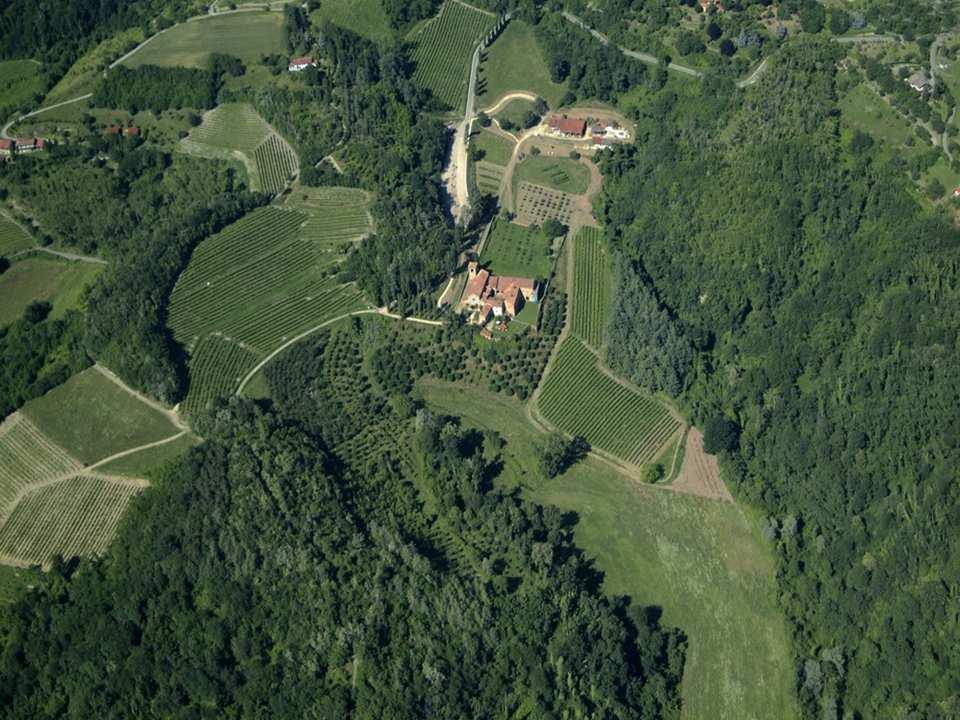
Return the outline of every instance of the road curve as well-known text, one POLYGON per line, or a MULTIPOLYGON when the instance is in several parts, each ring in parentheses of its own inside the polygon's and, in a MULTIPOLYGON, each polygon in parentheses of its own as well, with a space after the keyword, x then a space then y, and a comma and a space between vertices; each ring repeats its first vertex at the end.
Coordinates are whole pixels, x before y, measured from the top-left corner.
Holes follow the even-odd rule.
POLYGON ((513 91, 505 94, 499 98, 495 104, 483 109, 483 112, 489 115, 500 111, 506 105, 510 102, 517 99, 527 100, 534 103, 538 98, 536 94, 525 91, 513 91))
POLYGON ((87 94, 35 110, 20 116, 9 121, 0 131, 0 137, 5 138, 9 138, 7 132, 11 126, 28 118, 47 111, 90 98, 92 93, 87 94))

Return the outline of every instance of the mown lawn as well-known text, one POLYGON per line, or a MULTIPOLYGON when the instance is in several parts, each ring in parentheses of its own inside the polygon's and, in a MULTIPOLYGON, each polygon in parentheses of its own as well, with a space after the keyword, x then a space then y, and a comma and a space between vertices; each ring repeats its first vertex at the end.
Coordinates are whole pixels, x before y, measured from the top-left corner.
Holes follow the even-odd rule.
POLYGON ((480 86, 482 90, 478 97, 478 107, 489 107, 505 94, 512 91, 529 91, 545 99, 553 109, 558 106, 568 88, 567 82, 552 83, 545 55, 536 38, 532 27, 521 20, 512 20, 503 32, 487 50, 480 68, 480 86))
POLYGON ((792 652, 784 618, 775 606, 774 562, 749 515, 737 507, 661 490, 646 489, 594 459, 587 459, 557 479, 545 481, 538 474, 535 448, 544 438, 526 419, 523 403, 478 389, 430 380, 418 383, 419 390, 431 410, 461 417, 465 426, 498 431, 505 441, 498 485, 522 485, 528 498, 577 513, 576 542, 605 574, 605 590, 612 595, 628 595, 634 602, 662 609, 662 623, 680 628, 687 635, 688 647, 682 691, 684 706, 682 717, 688 720, 797 718, 793 692, 794 674, 792 652))
POLYGON ((509 162, 513 152, 514 145, 510 140, 485 129, 480 129, 476 124, 475 129, 471 136, 470 142, 472 146, 478 148, 484 152, 482 160, 497 165, 506 166, 509 162))
POLYGON ((92 263, 66 260, 38 253, 34 253, 17 259, 6 272, 0 275, 0 326, 6 325, 20 317, 27 306, 32 302, 40 300, 51 302, 52 307, 51 317, 60 317, 68 310, 79 306, 84 289, 91 284, 105 266, 92 263))
POLYGON ((567 158, 561 158, 542 156, 530 156, 517 165, 514 173, 513 187, 518 188, 524 181, 573 194, 582 194, 586 192, 589 186, 590 172, 586 166, 578 161, 567 158))
POLYGON ((501 220, 497 220, 485 247, 481 260, 493 274, 537 278, 544 278, 549 275, 550 267, 549 241, 541 232, 501 220))
POLYGON ((913 136, 913 131, 909 124, 904 120, 868 86, 861 84, 852 89, 839 103, 844 121, 854 128, 870 134, 876 140, 894 147, 902 145, 908 137, 913 136))
POLYGON ((94 368, 90 368, 70 378, 66 383, 25 405, 22 412, 37 425, 40 430, 58 445, 87 465, 125 450, 169 437, 180 431, 166 416, 128 393, 94 368))

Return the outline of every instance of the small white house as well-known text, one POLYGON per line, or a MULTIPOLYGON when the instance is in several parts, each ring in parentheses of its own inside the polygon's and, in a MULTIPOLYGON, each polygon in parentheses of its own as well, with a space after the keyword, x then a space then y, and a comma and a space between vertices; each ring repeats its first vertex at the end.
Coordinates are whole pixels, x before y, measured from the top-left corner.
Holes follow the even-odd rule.
POLYGON ((309 67, 315 67, 317 64, 315 60, 308 56, 292 58, 289 62, 288 69, 289 72, 299 72, 309 67))

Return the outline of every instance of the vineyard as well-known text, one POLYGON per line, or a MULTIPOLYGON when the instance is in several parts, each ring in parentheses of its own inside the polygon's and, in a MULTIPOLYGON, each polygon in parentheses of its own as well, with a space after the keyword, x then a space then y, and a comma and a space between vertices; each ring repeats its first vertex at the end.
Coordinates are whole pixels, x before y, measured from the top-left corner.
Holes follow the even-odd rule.
POLYGON ((276 133, 268 123, 248 104, 223 104, 206 114, 201 125, 196 128, 180 143, 183 151, 201 156, 227 159, 240 157, 247 167, 252 188, 273 194, 277 193, 286 186, 290 178, 298 172, 298 163, 296 154, 292 147, 276 133))
POLYGON ((297 200, 307 213, 271 206, 260 209, 200 244, 172 294, 167 318, 177 340, 190 349, 190 387, 185 409, 191 412, 203 407, 213 397, 235 391, 241 378, 261 359, 289 339, 332 318, 367 307, 357 287, 338 283, 335 272, 341 255, 327 247, 358 236, 358 231, 368 229, 364 205, 347 201, 350 192, 308 195, 297 200))
POLYGON ((596 350, 601 348, 606 320, 606 314, 611 300, 610 287, 611 281, 602 231, 598 228, 584 226, 577 235, 574 242, 574 281, 571 326, 572 333, 596 350))
POLYGON ((4 214, 0 213, 0 256, 9 256, 15 253, 33 246, 33 240, 23 229, 4 214))
POLYGON ((575 338, 568 338, 562 344, 543 387, 539 400, 539 410, 550 423, 569 434, 584 436, 592 446, 634 465, 639 466, 655 458, 660 449, 680 427, 679 423, 660 403, 615 380, 601 371, 597 358, 584 344, 575 338))
POLYGON ((219 334, 210 334, 201 338, 192 352, 189 367, 190 384, 188 394, 182 406, 187 413, 202 410, 214 397, 230 395, 236 390, 244 376, 255 366, 259 359, 258 355, 234 341, 219 334))
POLYGON ((326 187, 311 188, 302 187, 289 195, 285 203, 285 207, 307 213, 308 218, 301 232, 302 237, 326 253, 342 253, 348 250, 348 244, 359 241, 372 230, 372 217, 367 209, 368 197, 365 191, 352 188, 326 187))
POLYGON ((134 482, 96 475, 83 475, 29 490, 0 529, 0 557, 20 563, 44 564, 56 553, 65 557, 100 555, 106 550, 130 501, 141 489, 141 485, 134 482))
POLYGON ((437 97, 452 108, 459 109, 464 106, 472 54, 479 43, 496 25, 497 19, 494 15, 468 6, 454 0, 448 0, 442 7, 439 15, 421 28, 413 39, 416 44, 413 59, 416 65, 415 78, 420 84, 432 90, 437 97))

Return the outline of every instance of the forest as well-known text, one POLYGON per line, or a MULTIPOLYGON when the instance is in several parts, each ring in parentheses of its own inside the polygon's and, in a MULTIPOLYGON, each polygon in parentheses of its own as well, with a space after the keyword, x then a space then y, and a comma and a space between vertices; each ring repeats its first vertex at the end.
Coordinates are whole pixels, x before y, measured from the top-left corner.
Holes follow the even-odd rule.
POLYGON ((199 69, 185 68, 165 68, 152 65, 145 65, 133 69, 120 66, 114 69, 100 80, 91 100, 92 106, 123 109, 134 115, 141 110, 149 110, 158 116, 163 110, 184 108, 209 109, 215 105, 219 88, 219 74, 199 69))
MULTIPOLYGON (((77 561, 56 566, 29 597, 0 611, 0 701, 8 718, 252 717, 383 718, 456 717, 485 718, 560 717, 567 711, 598 718, 677 718, 685 641, 679 632, 658 626, 655 613, 600 593, 598 574, 572 543, 571 518, 492 487, 495 466, 478 435, 424 411, 400 416, 382 400, 363 412, 365 422, 393 421, 408 441, 364 466, 356 455, 337 457, 315 431, 315 419, 279 402, 271 410, 236 398, 221 402, 196 423, 206 442, 188 453, 155 490, 139 499, 103 562, 77 561), (436 507, 431 524, 459 528, 485 560, 481 567, 451 566, 436 550, 418 495, 436 507)), ((320 380, 333 338, 322 337, 291 348, 273 373, 281 397, 309 392, 324 406, 338 391, 320 380)))
POLYGON ((838 48, 826 42, 800 42, 784 47, 765 81, 745 95, 722 83, 652 88, 634 109, 640 129, 638 145, 604 153, 602 213, 616 249, 637 273, 637 280, 619 285, 618 307, 607 334, 613 360, 630 376, 660 378, 659 387, 667 390, 680 371, 687 390, 680 397, 695 422, 706 427, 708 447, 722 451, 726 476, 741 500, 764 509, 763 534, 778 547, 781 602, 795 628, 798 694, 809 717, 950 716, 957 713, 955 690, 960 677, 956 607, 960 497, 957 485, 960 369, 953 360, 960 345, 960 235, 947 213, 921 208, 898 161, 848 145, 839 129, 835 77, 838 48), (673 340, 686 335, 698 350, 691 366, 685 345, 673 340))

